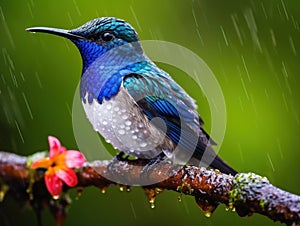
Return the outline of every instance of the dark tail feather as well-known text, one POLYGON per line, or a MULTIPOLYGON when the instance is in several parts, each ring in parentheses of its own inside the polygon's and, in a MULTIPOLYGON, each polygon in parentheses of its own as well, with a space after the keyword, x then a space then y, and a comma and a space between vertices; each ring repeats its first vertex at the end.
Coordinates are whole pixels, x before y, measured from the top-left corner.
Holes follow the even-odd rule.
POLYGON ((222 173, 229 174, 233 175, 233 176, 237 174, 237 171, 236 171, 223 161, 220 157, 216 156, 213 161, 210 165, 212 168, 220 170, 222 173))
POLYGON ((232 168, 219 157, 215 152, 211 146, 205 147, 205 153, 203 151, 203 144, 202 142, 198 142, 198 144, 194 153, 193 152, 193 157, 197 159, 199 161, 200 159, 200 164, 201 166, 201 161, 207 164, 209 164, 209 167, 220 170, 223 173, 228 174, 235 175, 239 172, 236 171, 232 168))

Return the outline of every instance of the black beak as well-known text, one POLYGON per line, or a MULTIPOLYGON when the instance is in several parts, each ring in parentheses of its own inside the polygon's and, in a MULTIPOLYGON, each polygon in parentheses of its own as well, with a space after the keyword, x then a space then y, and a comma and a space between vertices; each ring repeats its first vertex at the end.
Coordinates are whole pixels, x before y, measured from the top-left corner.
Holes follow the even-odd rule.
POLYGON ((27 28, 26 31, 36 33, 34 32, 39 32, 52 34, 64 37, 72 40, 85 39, 84 37, 74 34, 71 33, 71 31, 62 29, 51 28, 45 27, 33 27, 31 28, 27 28))

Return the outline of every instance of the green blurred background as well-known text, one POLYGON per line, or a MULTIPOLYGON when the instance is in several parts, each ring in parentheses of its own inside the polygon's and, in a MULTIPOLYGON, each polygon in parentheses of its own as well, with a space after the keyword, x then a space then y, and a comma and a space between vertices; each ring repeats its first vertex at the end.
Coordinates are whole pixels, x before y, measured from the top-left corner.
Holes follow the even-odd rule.
MULTIPOLYGON (((125 19, 136 28, 141 40, 156 39, 174 42, 188 48, 199 55, 208 65, 214 73, 223 91, 227 108, 227 127, 224 141, 221 148, 220 155, 237 170, 245 172, 251 171, 268 177, 273 184, 291 192, 299 194, 299 164, 300 104, 300 64, 299 48, 300 42, 300 2, 296 0, 229 0, 225 1, 199 0, 156 0, 148 1, 128 0, 92 1, 70 0, 61 1, 30 0, 24 1, 0 0, 0 104, 0 149, 26 155, 48 148, 47 136, 51 134, 57 136, 65 146, 76 149, 76 142, 73 135, 71 111, 74 92, 80 78, 81 66, 80 55, 72 43, 58 37, 40 34, 33 35, 25 32, 25 28, 33 26, 49 26, 69 29, 76 27, 96 17, 113 16, 125 19)), ((135 188, 130 192, 121 192, 115 187, 110 187, 104 196, 97 188, 85 189, 82 197, 76 200, 74 191, 70 192, 73 202, 64 225, 199 225, 280 225, 264 217, 256 214, 249 218, 241 218, 235 213, 225 211, 225 206, 221 205, 209 219, 204 216, 191 197, 184 196, 182 202, 178 202, 176 193, 166 191, 158 196, 155 209, 151 209, 141 188, 135 188)), ((21 206, 14 200, 8 197, 0 205, 0 225, 35 225, 35 217, 30 208, 21 206)), ((159 64, 173 76, 197 101, 200 113, 206 122, 205 128, 209 131, 211 123, 209 106, 205 97, 189 77, 179 70, 164 64, 159 64)), ((48 210, 43 213, 43 225, 55 225, 48 210)))

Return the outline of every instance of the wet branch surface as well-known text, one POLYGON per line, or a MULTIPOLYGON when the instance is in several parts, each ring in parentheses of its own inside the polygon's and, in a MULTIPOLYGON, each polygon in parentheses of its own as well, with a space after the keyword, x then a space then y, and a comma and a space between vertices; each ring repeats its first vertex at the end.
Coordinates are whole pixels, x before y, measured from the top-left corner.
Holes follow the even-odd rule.
MULTIPOLYGON (((112 185, 117 185, 124 189, 129 188, 128 184, 133 185, 149 184, 142 186, 152 205, 154 202, 155 196, 165 189, 172 190, 181 194, 190 195, 195 197, 196 202, 208 217, 214 211, 219 204, 225 204, 228 208, 236 211, 239 216, 247 216, 257 213, 264 215, 275 221, 279 221, 288 225, 300 225, 300 196, 284 191, 274 186, 264 177, 251 173, 239 173, 234 177, 230 175, 223 174, 218 171, 192 166, 185 166, 175 165, 167 161, 159 162, 161 163, 148 166, 146 161, 139 160, 115 159, 108 161, 96 161, 87 163, 77 171, 78 181, 77 188, 80 193, 85 187, 92 186, 98 187, 104 192, 106 188, 112 185)), ((27 157, 5 152, 0 152, 0 200, 2 201, 6 194, 10 194, 17 198, 20 202, 30 203, 37 214, 39 224, 41 225, 40 212, 44 206, 49 207, 53 215, 56 219, 57 225, 61 225, 62 221, 66 216, 66 208, 70 202, 67 195, 62 195, 58 200, 54 200, 48 192, 45 186, 43 177, 44 171, 42 170, 32 171, 27 168, 27 157)), ((65 186, 64 191, 71 189, 65 186)))

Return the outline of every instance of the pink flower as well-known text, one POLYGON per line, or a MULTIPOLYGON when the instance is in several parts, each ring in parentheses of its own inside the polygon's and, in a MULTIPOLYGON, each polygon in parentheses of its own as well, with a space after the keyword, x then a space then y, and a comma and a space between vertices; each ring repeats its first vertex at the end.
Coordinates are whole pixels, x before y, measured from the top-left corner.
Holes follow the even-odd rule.
POLYGON ((49 136, 48 139, 50 150, 49 157, 39 159, 31 164, 31 169, 43 168, 47 169, 44 177, 46 186, 50 194, 55 197, 59 197, 60 193, 62 192, 63 182, 67 184, 70 187, 74 187, 79 182, 76 175, 72 168, 79 167, 83 165, 85 161, 85 157, 81 152, 74 150, 66 150, 66 148, 61 145, 59 140, 53 136, 49 136))

